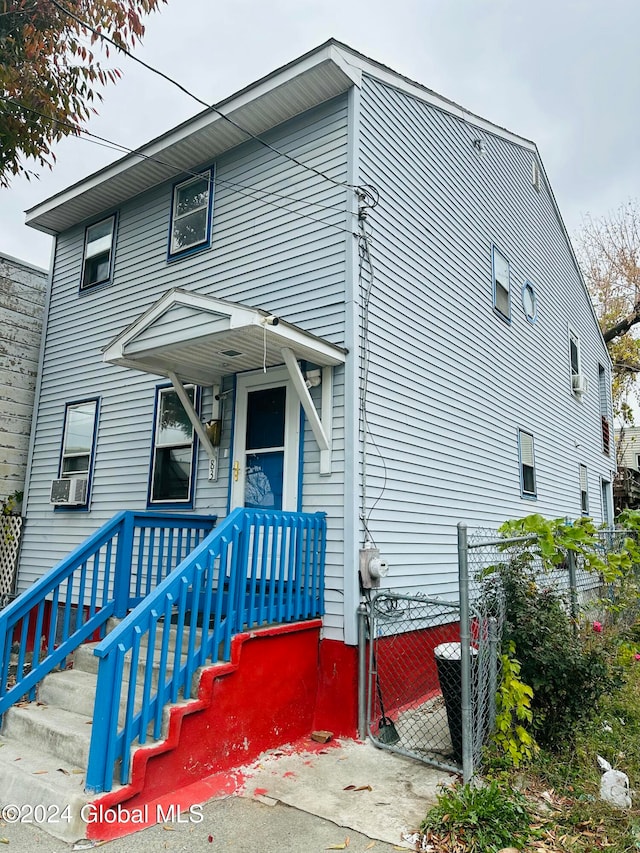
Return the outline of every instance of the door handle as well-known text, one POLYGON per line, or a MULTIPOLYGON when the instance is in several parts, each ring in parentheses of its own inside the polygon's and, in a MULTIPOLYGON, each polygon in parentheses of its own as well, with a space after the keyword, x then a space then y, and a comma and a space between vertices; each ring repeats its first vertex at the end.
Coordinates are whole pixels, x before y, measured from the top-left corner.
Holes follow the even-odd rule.
POLYGON ((233 467, 233 476, 234 482, 238 482, 239 478, 240 465, 239 461, 235 461, 233 467))

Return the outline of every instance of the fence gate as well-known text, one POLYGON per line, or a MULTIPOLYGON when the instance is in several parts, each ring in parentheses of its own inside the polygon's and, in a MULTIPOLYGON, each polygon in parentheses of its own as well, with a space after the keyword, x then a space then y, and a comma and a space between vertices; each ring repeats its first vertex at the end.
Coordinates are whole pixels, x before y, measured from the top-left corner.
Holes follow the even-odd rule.
POLYGON ((369 654, 367 688, 367 732, 376 745, 423 761, 445 770, 458 772, 461 757, 460 720, 453 707, 449 718, 445 702, 448 692, 460 693, 459 661, 449 660, 460 640, 460 605, 418 595, 407 595, 384 590, 375 594, 370 599, 368 611, 369 654))
POLYGON ((466 692, 463 687, 461 651, 461 605, 422 595, 402 594, 384 590, 372 596, 368 606, 369 650, 366 707, 366 729, 376 745, 420 760, 446 771, 459 773, 463 767, 463 747, 466 743, 468 760, 464 775, 467 782, 481 763, 483 745, 495 722, 495 698, 499 675, 499 637, 501 625, 493 610, 477 599, 467 603, 468 621, 462 633, 469 643, 471 658, 466 692), (468 714, 463 711, 464 696, 468 697, 468 714))

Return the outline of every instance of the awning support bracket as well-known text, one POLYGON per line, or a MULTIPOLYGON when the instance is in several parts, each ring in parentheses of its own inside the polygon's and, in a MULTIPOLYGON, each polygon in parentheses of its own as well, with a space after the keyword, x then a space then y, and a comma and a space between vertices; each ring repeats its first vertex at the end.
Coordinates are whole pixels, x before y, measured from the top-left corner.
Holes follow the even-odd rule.
POLYGON ((331 367, 322 367, 322 414, 319 416, 296 357, 292 349, 284 346, 281 351, 287 369, 309 422, 320 451, 320 474, 326 476, 331 474, 332 409, 333 397, 333 372, 331 367))
POLYGON ((179 398, 191 423, 203 446, 210 460, 215 460, 217 463, 217 449, 213 447, 210 441, 205 428, 200 419, 181 381, 174 372, 168 372, 167 375, 179 398))

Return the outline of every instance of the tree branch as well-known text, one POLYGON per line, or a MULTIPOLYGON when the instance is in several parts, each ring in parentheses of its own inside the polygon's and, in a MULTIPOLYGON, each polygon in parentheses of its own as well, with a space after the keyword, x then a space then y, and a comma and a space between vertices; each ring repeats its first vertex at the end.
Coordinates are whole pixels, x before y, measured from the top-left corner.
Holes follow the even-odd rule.
POLYGON ((624 317, 610 328, 603 330, 604 343, 608 343, 615 338, 626 334, 632 327, 640 322, 640 301, 635 304, 632 312, 624 317))

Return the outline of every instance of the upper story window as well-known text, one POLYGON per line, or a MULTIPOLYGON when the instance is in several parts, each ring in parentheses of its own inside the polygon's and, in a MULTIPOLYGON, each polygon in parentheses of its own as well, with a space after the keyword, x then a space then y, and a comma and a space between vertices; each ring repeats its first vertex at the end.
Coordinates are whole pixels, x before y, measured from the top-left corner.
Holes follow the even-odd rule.
POLYGON ((169 256, 172 257, 194 249, 207 246, 210 242, 213 170, 211 169, 198 176, 187 180, 175 185, 173 191, 169 256))
MULTIPOLYGON (((156 397, 155 422, 149 495, 149 504, 176 504, 190 506, 193 500, 193 490, 195 446, 193 426, 175 390, 171 387, 157 388, 156 397)), ((185 386, 185 390, 192 404, 197 407, 198 399, 196 386, 185 386)))
POLYGON ((108 281, 112 276, 113 255, 116 215, 114 214, 106 219, 87 227, 85 234, 84 253, 81 288, 87 288, 108 281))
POLYGON ((519 429, 518 434, 522 497, 533 498, 537 497, 536 484, 535 462, 534 449, 534 439, 532 435, 519 429))
POLYGON ((576 331, 570 327, 569 330, 569 353, 571 380, 572 391, 579 397, 586 392, 588 384, 587 379, 582 372, 581 352, 580 339, 576 331))
POLYGON ((492 250, 493 272, 493 304, 495 309, 503 316, 508 319, 510 318, 510 273, 509 262, 494 245, 492 250))
POLYGON ((82 402, 70 403, 66 405, 59 468, 58 473, 60 480, 55 482, 52 487, 51 500, 53 504, 72 506, 76 508, 86 508, 89 502, 90 492, 90 481, 95 449, 98 409, 98 399, 91 399, 82 402), (69 483, 62 483, 66 479, 69 483))

